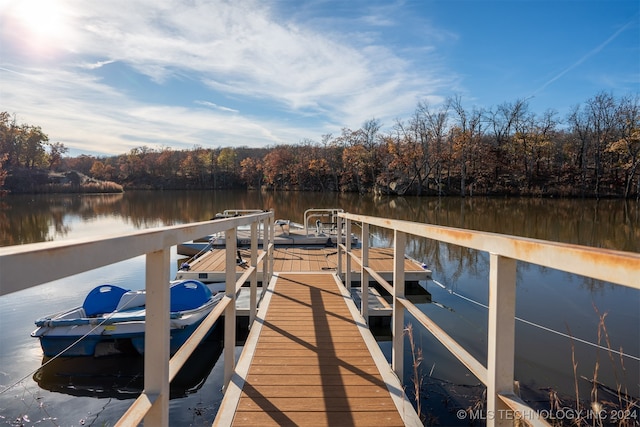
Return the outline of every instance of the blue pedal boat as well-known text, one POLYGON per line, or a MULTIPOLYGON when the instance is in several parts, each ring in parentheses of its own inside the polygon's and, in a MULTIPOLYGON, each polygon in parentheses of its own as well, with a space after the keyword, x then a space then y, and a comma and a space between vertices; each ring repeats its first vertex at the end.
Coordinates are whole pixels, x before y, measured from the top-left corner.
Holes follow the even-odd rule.
MULTIPOLYGON (((68 356, 98 356, 133 351, 144 354, 145 312, 146 294, 144 290, 129 290, 113 285, 106 284, 98 286, 88 293, 82 306, 38 319, 35 323, 38 328, 31 333, 32 337, 39 338, 44 355, 50 357, 59 355, 68 356)), ((170 321, 170 350, 172 355, 178 350, 223 297, 224 293, 213 293, 208 286, 197 280, 183 280, 171 284, 170 321)))

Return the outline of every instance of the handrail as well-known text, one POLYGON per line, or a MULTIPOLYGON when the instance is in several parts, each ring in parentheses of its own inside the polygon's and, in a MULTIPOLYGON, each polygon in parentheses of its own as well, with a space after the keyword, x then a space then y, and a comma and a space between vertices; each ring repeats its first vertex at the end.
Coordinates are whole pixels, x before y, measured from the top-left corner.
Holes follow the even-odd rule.
POLYGON ((257 209, 228 209, 223 211, 223 217, 236 216, 251 214, 259 213, 264 212, 264 211, 257 209))
POLYGON ((593 278, 633 288, 640 289, 640 254, 578 245, 505 235, 501 234, 412 222, 344 213, 338 216, 354 222, 366 222, 371 225, 461 246, 491 253, 563 271, 593 278))
POLYGON ((310 218, 317 217, 323 217, 327 216, 330 218, 337 218, 337 214, 345 211, 343 209, 333 208, 313 208, 311 209, 307 209, 304 213, 304 220, 305 234, 309 236, 308 222, 310 218))
MULTIPOLYGON (((350 231, 352 222, 360 223, 362 227, 362 259, 358 257, 348 246, 340 243, 338 247, 338 277, 342 277, 342 253, 346 255, 345 287, 350 287, 350 260, 353 259, 361 268, 362 295, 366 295, 369 277, 381 284, 393 296, 392 325, 393 344, 392 349, 392 366, 399 378, 403 376, 402 356, 404 339, 402 335, 405 309, 436 338, 487 387, 487 414, 494 415, 486 420, 488 426, 509 425, 519 418, 533 425, 549 426, 547 422, 536 414, 528 405, 515 395, 514 388, 515 326, 515 306, 516 260, 522 261, 601 280, 640 290, 640 254, 561 243, 405 221, 345 213, 339 213, 338 233, 343 227, 350 231), (488 339, 488 355, 486 367, 474 357, 404 296, 404 254, 407 235, 413 235, 490 253, 488 339), (368 266, 367 257, 370 225, 394 231, 394 263, 393 284, 389 283, 368 266)), ((363 297, 361 309, 366 320, 367 298, 363 297)))
MULTIPOLYGON (((0 247, 0 296, 142 255, 146 255, 146 272, 145 276, 146 298, 144 373, 144 390, 115 425, 120 426, 136 426, 143 421, 148 425, 169 426, 169 384, 212 326, 224 312, 228 319, 235 318, 235 301, 240 288, 246 280, 250 279, 251 291, 251 311, 255 313, 257 302, 256 296, 258 264, 263 263, 264 280, 269 280, 273 270, 274 212, 260 212, 247 215, 174 226, 156 228, 120 235, 81 239, 72 241, 50 242, 0 247), (161 286, 170 282, 170 247, 206 235, 223 232, 226 236, 226 288, 225 295, 173 357, 169 359, 169 301, 170 297, 169 286, 161 286), (241 277, 236 278, 236 232, 238 227, 251 225, 251 258, 249 266, 241 277), (258 256, 258 224, 264 232, 264 252, 258 256)), ((225 387, 229 381, 234 368, 235 332, 235 322, 229 320, 225 325, 224 341, 225 361, 225 387)))
POLYGON ((164 250, 172 246, 210 234, 222 232, 228 227, 232 228, 273 217, 272 212, 258 214, 172 226, 154 228, 121 235, 112 235, 65 241, 36 243, 14 246, 0 247, 0 296, 69 276, 146 254, 164 250), (32 268, 35 264, 39 268, 32 268))

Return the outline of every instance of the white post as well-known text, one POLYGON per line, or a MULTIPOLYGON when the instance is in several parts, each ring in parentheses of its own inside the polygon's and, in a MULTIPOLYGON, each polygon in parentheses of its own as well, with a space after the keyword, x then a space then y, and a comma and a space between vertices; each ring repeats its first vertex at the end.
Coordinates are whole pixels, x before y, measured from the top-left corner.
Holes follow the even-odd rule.
POLYGON ((169 369, 170 347, 170 289, 169 285, 170 277, 170 253, 168 249, 158 251, 146 254, 145 286, 146 290, 145 348, 144 359, 144 389, 146 394, 157 398, 144 418, 144 424, 154 426, 169 426, 169 369))
POLYGON ((393 347, 392 348, 392 367, 401 382, 403 381, 404 331, 404 306, 397 301, 397 297, 405 297, 405 291, 404 253, 407 239, 406 234, 394 229, 394 254, 393 277, 393 307, 392 330, 393 347))
MULTIPOLYGON (((347 219, 345 222, 345 245, 346 251, 345 264, 345 282, 346 288, 350 290, 352 285, 351 258, 351 245, 350 241, 351 229, 351 220, 347 219)), ((340 243, 342 238, 340 233, 338 236, 338 243, 340 243)))
POLYGON ((362 256, 361 261, 362 261, 361 278, 361 313, 366 322, 368 323, 368 317, 369 287, 369 275, 365 267, 369 266, 368 260, 369 258, 369 224, 363 222, 362 225, 361 246, 362 250, 361 252, 362 256))
POLYGON ((488 326, 488 362, 487 370, 488 374, 487 387, 487 426, 508 426, 513 424, 513 414, 505 403, 498 397, 499 393, 513 393, 514 375, 515 337, 516 260, 490 253, 490 272, 488 326))
POLYGON ((268 281, 269 273, 269 254, 268 249, 270 240, 269 233, 269 218, 264 218, 262 221, 263 237, 262 242, 262 248, 265 253, 262 263, 262 277, 261 279, 262 283, 261 300, 264 294, 266 288, 265 283, 269 282, 268 281))
POLYGON ((234 371, 235 365, 236 318, 236 252, 237 248, 236 235, 236 229, 230 229, 225 232, 226 252, 226 263, 225 267, 226 273, 225 277, 226 283, 226 296, 232 299, 225 309, 225 320, 223 358, 224 356, 224 374, 223 389, 226 390, 234 371))
POLYGON ((337 242, 337 274, 339 279, 343 281, 342 272, 342 256, 343 252, 340 243, 340 237, 342 233, 342 218, 336 215, 335 219, 337 223, 337 230, 336 228, 337 236, 336 240, 337 242))
MULTIPOLYGON (((268 275, 267 279, 263 284, 263 295, 266 291, 267 287, 270 281, 274 271, 274 251, 275 251, 274 247, 271 247, 269 253, 270 251, 269 259, 268 263, 269 263, 268 275)), ((275 237, 275 224, 273 210, 271 210, 271 215, 268 222, 269 226, 269 244, 274 243, 275 237)))
POLYGON ((251 225, 251 257, 250 266, 254 268, 254 270, 250 277, 250 313, 249 326, 250 328, 256 316, 257 306, 257 257, 258 243, 257 222, 253 222, 251 225))

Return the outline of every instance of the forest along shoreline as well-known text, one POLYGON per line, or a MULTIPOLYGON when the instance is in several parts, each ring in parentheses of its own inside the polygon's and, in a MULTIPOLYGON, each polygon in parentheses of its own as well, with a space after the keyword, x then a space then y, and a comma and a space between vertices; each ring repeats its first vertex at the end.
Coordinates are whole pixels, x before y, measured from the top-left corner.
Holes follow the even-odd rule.
POLYGON ((637 94, 618 98, 602 91, 561 118, 552 109, 540 115, 531 111, 525 99, 487 109, 464 108, 460 98, 451 99, 436 108, 420 101, 410 119, 397 121, 386 131, 378 119, 369 119, 358 129, 343 128, 340 135, 323 135, 319 141, 305 139, 297 144, 259 148, 239 147, 194 148, 186 150, 141 146, 121 155, 67 157, 68 149, 62 142, 52 142, 39 126, 20 124, 7 112, 0 112, 0 193, 73 192, 120 192, 126 190, 249 189, 319 191, 367 194, 434 196, 524 196, 547 197, 640 198, 640 98, 637 94))

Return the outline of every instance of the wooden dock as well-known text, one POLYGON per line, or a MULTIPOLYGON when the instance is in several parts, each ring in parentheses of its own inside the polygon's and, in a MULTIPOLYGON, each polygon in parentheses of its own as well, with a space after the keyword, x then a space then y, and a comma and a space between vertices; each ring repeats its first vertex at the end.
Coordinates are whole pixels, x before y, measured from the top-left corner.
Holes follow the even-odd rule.
POLYGON ((389 426, 422 425, 411 404, 405 399, 403 389, 355 306, 348 291, 339 283, 333 272, 307 272, 303 273, 277 273, 271 281, 224 398, 214 424, 220 426, 273 426, 296 425, 323 426, 389 426))
MULTIPOLYGON (((275 247, 274 252, 274 264, 273 271, 278 272, 336 272, 338 264, 337 248, 320 247, 316 248, 295 247, 275 247)), ((186 271, 178 271, 176 279, 195 279, 210 282, 225 282, 225 249, 213 249, 190 263, 190 269, 186 271)), ((387 281, 392 281, 393 248, 369 248, 369 266, 375 270, 387 281)), ((431 271, 425 268, 416 261, 406 257, 404 263, 405 281, 416 281, 430 279, 431 271)), ((352 267, 352 281, 360 281, 360 268, 354 263, 352 267)), ((250 257, 250 249, 241 249, 239 252, 242 260, 248 261, 250 257)), ((236 268, 238 278, 243 273, 247 265, 239 262, 236 268)), ((361 257, 361 249, 352 249, 355 255, 361 257)), ((342 258, 343 270, 346 265, 346 254, 342 258)))
MULTIPOLYGON (((329 247, 291 247, 274 247, 274 272, 322 272, 335 273, 337 269, 337 249, 329 247)), ((179 270, 175 278, 180 280, 194 279, 209 283, 217 282, 222 284, 225 280, 226 253, 224 249, 212 249, 190 263, 189 270, 179 270)), ((375 270, 387 281, 392 281, 393 248, 369 248, 369 266, 375 270)), ((368 289, 369 317, 391 316, 391 307, 381 294, 373 286, 368 289)), ((416 282, 431 278, 431 271, 425 268, 416 261, 409 258, 404 258, 405 282, 416 282)), ((249 316, 249 293, 248 288, 243 288, 238 295, 237 308, 239 316, 249 316)), ((358 265, 354 263, 352 267, 352 282, 360 282, 361 273, 358 265)), ((359 287, 353 287, 350 292, 357 304, 361 304, 362 296, 359 287)), ((248 265, 243 262, 238 262, 236 268, 236 275, 238 279, 245 271, 248 265)), ((250 261, 250 249, 239 249, 241 261, 250 261)), ((352 249, 356 256, 361 256, 361 249, 352 249)), ((342 268, 346 269, 346 255, 343 255, 342 268)), ((259 281, 262 275, 262 268, 258 268, 258 275, 259 281)))
MULTIPOLYGON (((273 276, 263 297, 256 317, 214 423, 220 426, 290 425, 327 426, 387 426, 422 425, 411 403, 407 401, 400 381, 391 368, 357 307, 362 298, 359 286, 348 289, 341 283, 346 265, 346 254, 342 259, 342 277, 338 277, 338 250, 334 247, 276 246, 274 250, 273 276)), ((226 250, 215 248, 189 263, 189 267, 178 272, 176 279, 196 279, 208 282, 225 282, 226 250)), ((389 282, 393 277, 394 253, 392 248, 369 248, 368 265, 389 282)), ((373 286, 369 288, 369 316, 390 316, 392 309, 373 286)), ((431 272, 414 260, 404 258, 405 281, 418 281, 430 278, 431 272)), ((251 257, 249 249, 239 249, 236 265, 236 278, 240 277, 246 270, 251 257)), ((248 310, 248 288, 241 288, 236 305, 236 315, 245 315, 248 310)), ((352 262, 352 282, 360 282, 360 266, 352 262)), ((361 249, 351 249, 357 256, 361 257, 361 249)), ((260 267, 257 278, 262 279, 260 267)))

